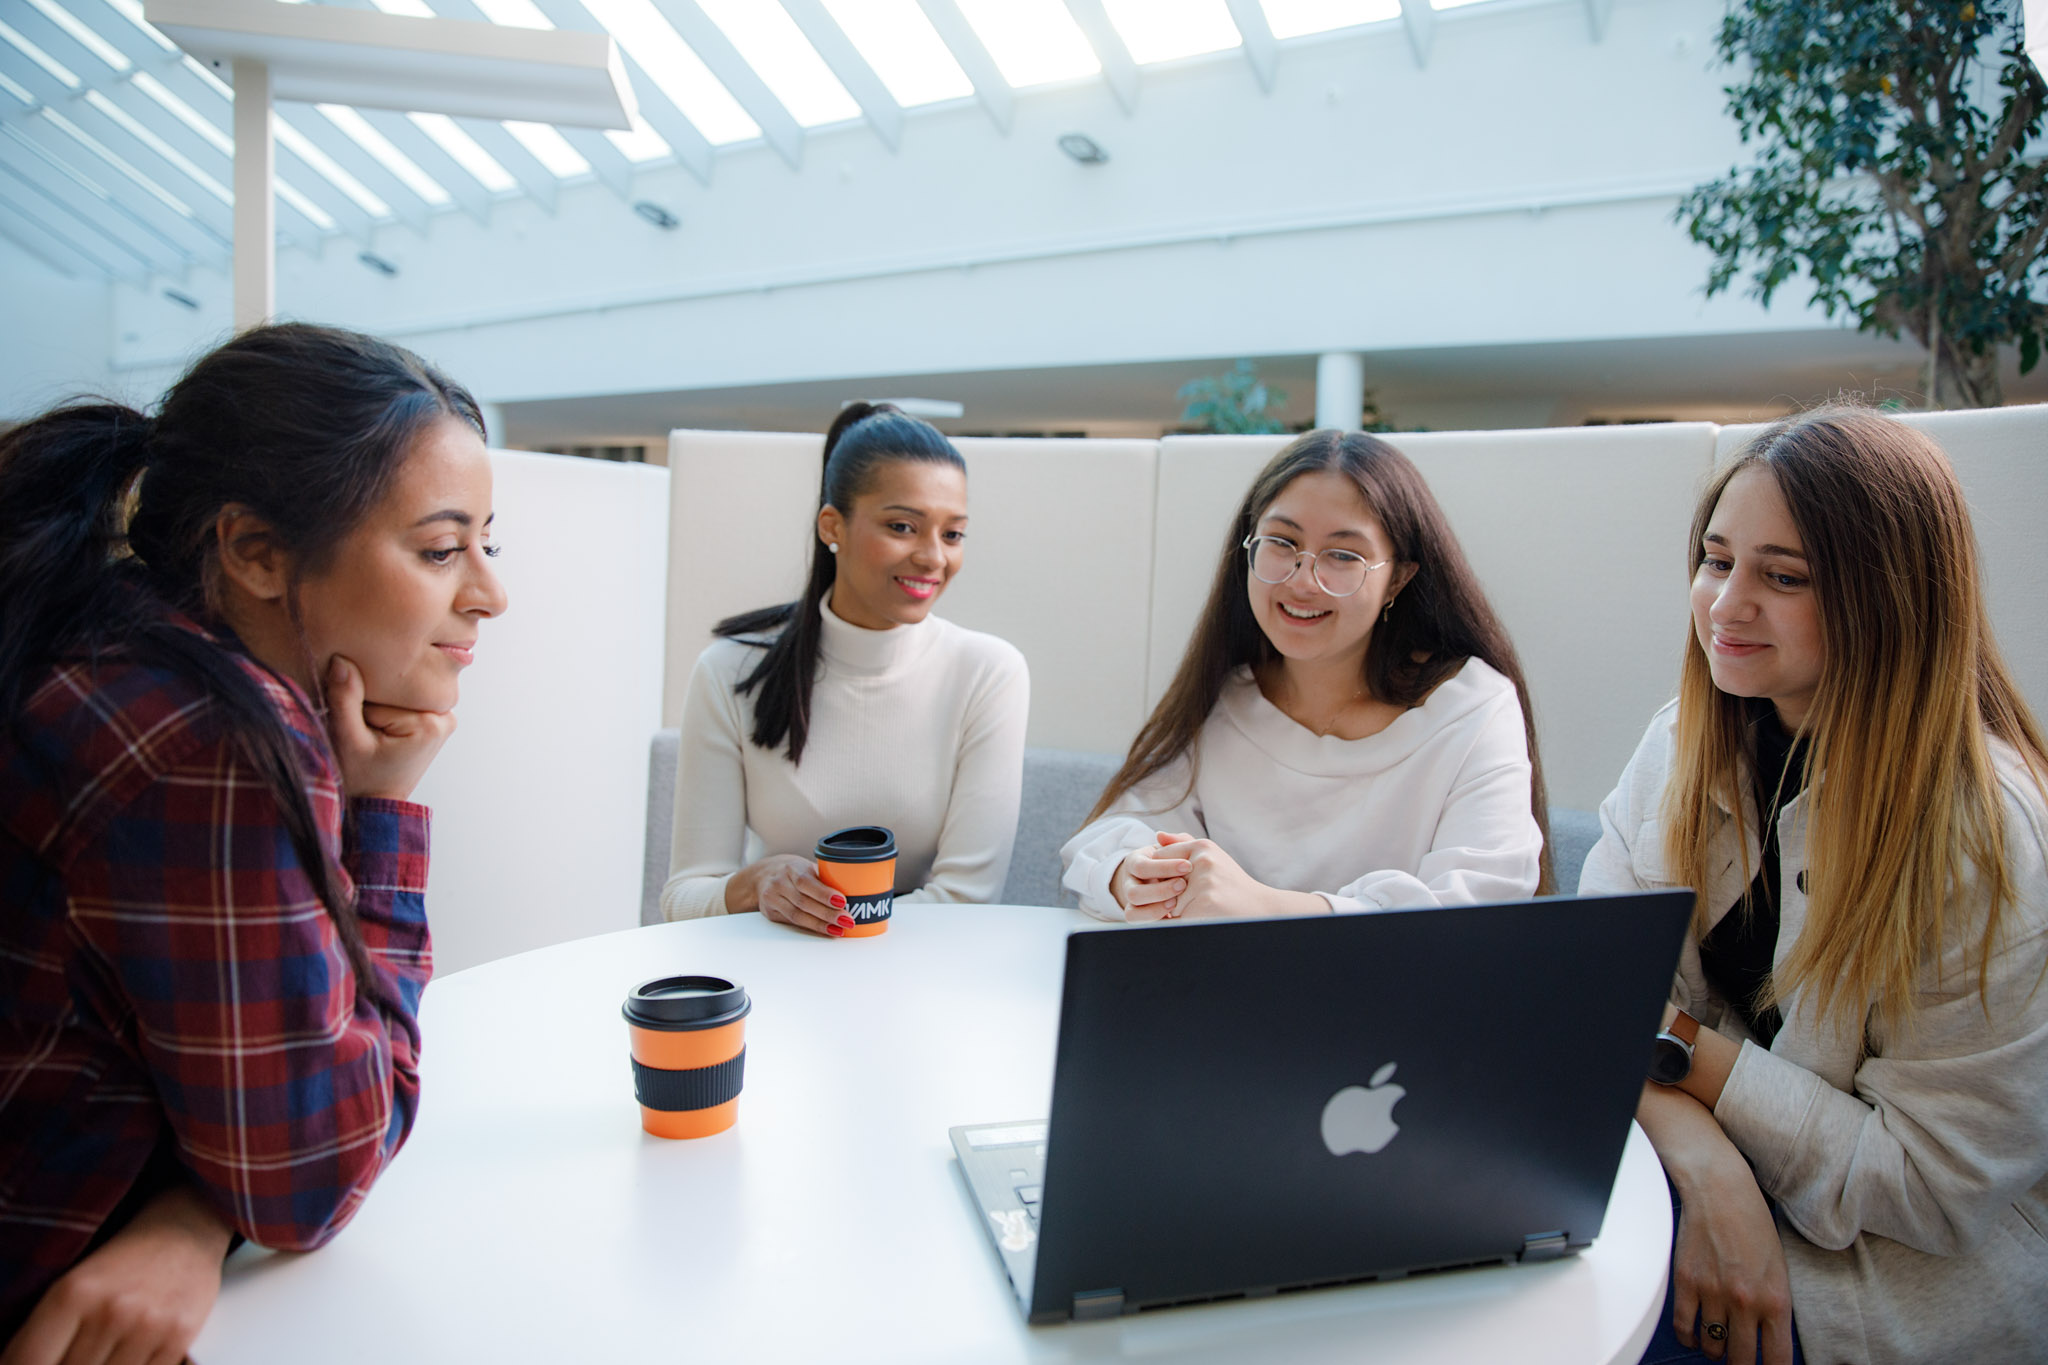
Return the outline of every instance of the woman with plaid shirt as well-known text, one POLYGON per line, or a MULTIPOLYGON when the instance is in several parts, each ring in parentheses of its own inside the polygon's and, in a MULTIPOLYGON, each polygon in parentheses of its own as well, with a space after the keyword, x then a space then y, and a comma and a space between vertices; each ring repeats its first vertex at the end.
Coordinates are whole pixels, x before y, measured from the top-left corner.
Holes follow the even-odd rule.
POLYGON ((505 596, 488 562, 491 482, 479 411, 469 395, 404 350, 351 332, 291 324, 249 331, 196 363, 153 418, 110 404, 64 407, 0 436, 0 1344, 0 1365, 71 1361, 177 1361, 205 1321, 232 1237, 295 1251, 321 1245, 346 1223, 409 1130, 417 1101, 417 1001, 431 971, 424 903, 429 813, 407 798, 453 726, 452 707, 482 619, 504 610, 505 596))

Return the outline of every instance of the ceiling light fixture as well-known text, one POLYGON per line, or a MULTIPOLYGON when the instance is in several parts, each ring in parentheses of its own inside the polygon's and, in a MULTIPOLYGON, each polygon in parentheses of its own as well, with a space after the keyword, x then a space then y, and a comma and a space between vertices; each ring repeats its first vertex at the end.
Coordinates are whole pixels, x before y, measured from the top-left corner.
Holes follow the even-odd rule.
POLYGON ((1092 138, 1079 132, 1072 132, 1060 136, 1057 141, 1059 148, 1078 163, 1085 165, 1105 165, 1110 159, 1108 152, 1092 138))
POLYGON ((389 260, 365 250, 358 257, 359 262, 368 268, 387 277, 396 277, 399 273, 399 267, 389 260))
POLYGON ((681 219, 662 206, 647 200, 640 200, 632 205, 633 211, 655 227, 665 230, 671 230, 679 227, 681 219))
POLYGON ((909 397, 876 400, 894 406, 906 415, 927 419, 954 419, 964 415, 964 404, 956 401, 909 397))

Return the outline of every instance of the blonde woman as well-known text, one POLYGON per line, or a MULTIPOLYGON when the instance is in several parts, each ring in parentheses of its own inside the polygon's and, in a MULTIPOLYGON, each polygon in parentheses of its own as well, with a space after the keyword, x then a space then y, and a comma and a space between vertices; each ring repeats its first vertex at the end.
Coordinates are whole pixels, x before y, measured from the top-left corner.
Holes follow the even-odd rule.
POLYGON ((1582 873, 1584 893, 1679 885, 1702 889, 1640 1113, 1680 1201, 1666 1342, 1643 1359, 1813 1361, 2039 1361, 2048 1345, 2048 962, 2048 754, 1989 634, 1967 507, 1948 462, 1925 435, 1876 415, 1832 409, 1777 424, 1719 473, 1697 507, 1690 550, 1692 622, 1677 701, 1659 713, 1602 812, 1603 836, 1582 873))

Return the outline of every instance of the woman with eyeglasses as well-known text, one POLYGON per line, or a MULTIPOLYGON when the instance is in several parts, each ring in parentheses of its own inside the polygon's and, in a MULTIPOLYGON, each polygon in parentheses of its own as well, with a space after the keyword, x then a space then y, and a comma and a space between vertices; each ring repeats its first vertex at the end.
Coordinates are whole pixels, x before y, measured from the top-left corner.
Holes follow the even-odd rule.
POLYGON ((965 464, 943 433, 887 404, 855 403, 844 409, 828 431, 808 579, 800 600, 723 620, 692 672, 682 718, 670 875, 661 898, 669 920, 752 911, 807 932, 839 937, 856 926, 845 897, 818 879, 812 853, 821 836, 851 825, 885 825, 896 837, 897 901, 989 902, 999 898, 1010 862, 1020 801, 1029 682, 1024 658, 1005 640, 957 627, 931 611, 962 564, 968 518, 965 464))
POLYGON ((1658 713, 1601 812, 1603 832, 1581 875, 1587 894, 1690 885, 1699 899, 1638 1111, 1679 1201, 1667 1314, 1644 1360, 1857 1361, 2035 1362, 2048 1352, 2048 751, 1990 633, 1967 504, 1945 456, 1922 432, 1874 414, 1836 408, 1777 423, 1719 471, 1699 502, 1690 534, 1691 611, 1677 700, 1658 713))
POLYGON ((1516 655, 1419 471, 1393 447, 1368 435, 1322 429, 1292 442, 1255 478, 1231 524, 1207 602, 1177 674, 1080 832, 1062 849, 1066 884, 1086 911, 1106 919, 1151 920, 1219 916, 1277 916, 1509 900, 1531 895, 1548 879, 1543 837, 1544 796, 1533 728, 1516 655))

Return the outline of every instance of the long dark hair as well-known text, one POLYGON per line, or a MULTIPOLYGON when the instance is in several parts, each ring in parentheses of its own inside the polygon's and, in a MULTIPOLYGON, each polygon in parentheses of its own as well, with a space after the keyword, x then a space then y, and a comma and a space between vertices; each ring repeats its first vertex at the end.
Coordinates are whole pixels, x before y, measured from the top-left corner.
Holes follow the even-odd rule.
MULTIPOLYGON (((1416 564, 1416 572, 1393 600, 1389 616, 1374 626, 1362 666, 1362 681, 1377 700, 1413 707, 1472 658, 1483 660, 1514 683, 1523 715, 1531 768, 1531 807, 1540 828, 1547 829, 1547 800, 1531 706, 1517 654, 1482 590, 1434 496, 1413 463, 1387 443, 1365 434, 1328 429, 1308 432, 1281 450, 1253 481, 1229 527, 1206 605, 1177 673, 1088 818, 1097 819, 1127 792, 1190 751, 1232 673, 1240 665, 1262 666, 1279 657, 1253 615, 1245 582, 1244 541, 1288 483, 1305 474, 1330 470, 1350 479, 1391 540, 1395 562, 1416 564)), ((1539 891, 1553 886, 1547 839, 1540 863, 1539 891)))
POLYGON ((118 403, 82 403, 61 407, 0 435, 0 722, 20 740, 26 702, 50 667, 67 660, 97 660, 112 649, 190 680, 206 693, 239 749, 273 792, 298 860, 331 917, 356 979, 357 997, 391 1005, 370 966, 350 895, 322 846, 294 739, 269 699, 234 656, 174 622, 172 611, 217 628, 223 615, 215 525, 222 508, 237 503, 266 521, 295 566, 287 604, 297 622, 297 578, 321 568, 382 496, 422 429, 450 416, 484 433, 478 406, 468 393, 403 349, 365 335, 301 323, 252 329, 205 356, 169 391, 154 419, 118 403))
MULTIPOLYGON (((751 743, 768 751, 785 745, 791 764, 799 764, 808 738, 812 691, 819 658, 821 631, 819 608, 835 581, 836 560, 813 533, 808 579, 799 600, 728 617, 714 627, 715 636, 731 638, 760 637, 776 631, 762 659, 737 687, 742 696, 758 689, 751 743)), ((905 460, 950 465, 965 472, 964 461, 949 439, 931 425, 887 403, 854 402, 844 407, 826 434, 818 509, 830 506, 850 516, 854 501, 871 487, 878 469, 889 461, 905 460)))

